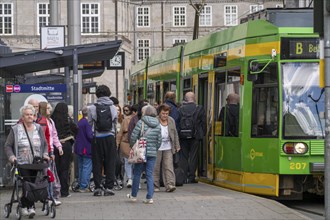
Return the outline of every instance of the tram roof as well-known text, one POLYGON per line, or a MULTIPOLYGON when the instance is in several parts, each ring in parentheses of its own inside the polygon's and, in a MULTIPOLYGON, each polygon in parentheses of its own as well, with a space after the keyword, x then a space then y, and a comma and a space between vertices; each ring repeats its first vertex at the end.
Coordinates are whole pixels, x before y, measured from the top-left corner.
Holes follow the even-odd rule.
POLYGON ((39 71, 53 69, 70 66, 73 66, 73 50, 77 49, 78 60, 78 64, 82 64, 96 61, 103 60, 111 59, 118 51, 122 43, 122 40, 113 41, 94 43, 90 44, 74 45, 70 46, 53 48, 45 50, 34 50, 12 53, 4 54, 0 56, 0 77, 12 77, 16 75, 21 75, 26 73, 37 72, 39 71))

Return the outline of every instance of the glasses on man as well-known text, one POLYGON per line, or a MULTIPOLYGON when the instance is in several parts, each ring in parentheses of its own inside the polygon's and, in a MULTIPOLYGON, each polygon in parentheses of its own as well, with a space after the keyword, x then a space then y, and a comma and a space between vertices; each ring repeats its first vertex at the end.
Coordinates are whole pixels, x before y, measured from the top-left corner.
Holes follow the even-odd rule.
POLYGON ((124 109, 124 112, 129 112, 129 110, 128 109, 124 109))

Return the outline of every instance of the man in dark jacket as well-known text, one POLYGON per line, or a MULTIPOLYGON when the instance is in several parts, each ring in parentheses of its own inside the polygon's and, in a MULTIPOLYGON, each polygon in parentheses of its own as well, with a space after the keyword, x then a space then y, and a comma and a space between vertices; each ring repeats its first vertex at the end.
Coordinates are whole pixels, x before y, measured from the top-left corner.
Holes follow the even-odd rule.
POLYGON ((171 108, 169 116, 173 118, 175 122, 177 130, 179 129, 179 116, 178 109, 176 103, 176 96, 175 92, 171 91, 168 91, 165 95, 164 100, 165 98, 165 102, 163 102, 171 107, 171 108))
POLYGON ((225 136, 233 136, 237 137, 238 135, 238 128, 239 122, 238 124, 239 116, 239 100, 240 98, 238 94, 234 93, 230 93, 227 97, 226 102, 227 100, 227 104, 221 110, 220 114, 219 119, 222 123, 222 131, 224 131, 225 136))
POLYGON ((112 126, 111 130, 107 131, 101 131, 97 130, 95 124, 97 121, 97 114, 95 105, 91 105, 88 110, 88 121, 91 126, 93 126, 94 131, 95 139, 92 143, 92 155, 93 175, 95 186, 94 196, 101 196, 102 194, 101 182, 102 176, 102 165, 104 165, 104 170, 106 178, 105 182, 104 191, 104 196, 115 195, 113 190, 115 179, 115 169, 116 165, 117 149, 115 141, 115 137, 117 120, 117 111, 114 105, 112 100, 109 98, 111 94, 109 87, 103 85, 99 85, 96 91, 97 100, 97 104, 101 105, 105 105, 109 106, 111 112, 112 122, 112 126))
POLYGON ((200 142, 206 134, 206 116, 204 108, 202 106, 196 105, 195 96, 194 92, 186 92, 184 101, 185 101, 178 111, 180 119, 180 127, 178 132, 180 139, 180 146, 181 146, 179 166, 183 169, 187 179, 187 183, 197 183, 197 180, 195 178, 195 173, 197 168, 198 162, 198 154, 199 150, 200 142), (182 126, 181 126, 184 114, 193 114, 194 124, 193 123, 194 128, 191 129, 195 131, 191 138, 186 138, 182 135, 182 126))

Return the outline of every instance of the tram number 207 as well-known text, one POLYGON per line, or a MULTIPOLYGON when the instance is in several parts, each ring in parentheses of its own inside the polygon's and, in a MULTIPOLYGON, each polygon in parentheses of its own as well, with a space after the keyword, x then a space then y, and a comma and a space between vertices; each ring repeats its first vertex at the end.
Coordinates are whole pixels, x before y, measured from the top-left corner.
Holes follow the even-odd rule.
POLYGON ((307 167, 307 163, 303 162, 304 163, 290 163, 290 170, 301 170, 306 168, 307 167))

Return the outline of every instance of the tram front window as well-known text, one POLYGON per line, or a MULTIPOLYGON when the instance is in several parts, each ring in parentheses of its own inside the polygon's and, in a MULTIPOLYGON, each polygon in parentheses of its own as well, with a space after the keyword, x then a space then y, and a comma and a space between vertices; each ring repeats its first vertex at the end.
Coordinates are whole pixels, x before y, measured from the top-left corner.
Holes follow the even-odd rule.
POLYGON ((285 138, 322 138, 325 134, 325 120, 324 116, 325 108, 325 99, 323 90, 319 85, 319 63, 283 63, 281 67, 282 71, 283 93, 283 130, 285 138))

